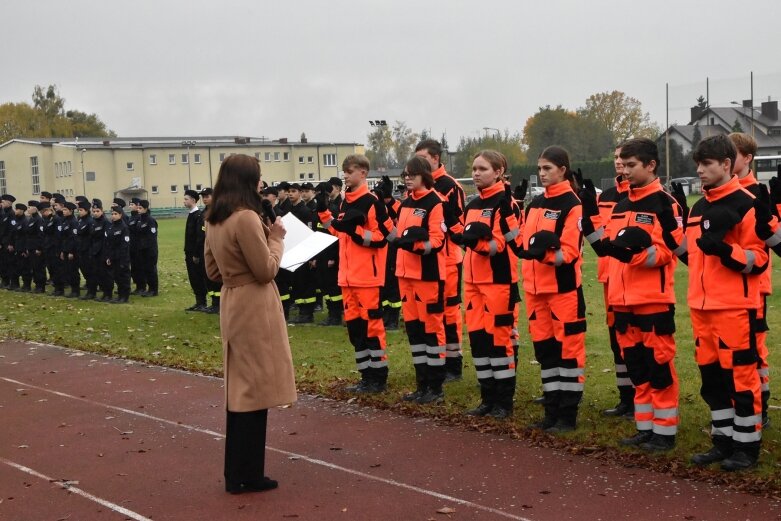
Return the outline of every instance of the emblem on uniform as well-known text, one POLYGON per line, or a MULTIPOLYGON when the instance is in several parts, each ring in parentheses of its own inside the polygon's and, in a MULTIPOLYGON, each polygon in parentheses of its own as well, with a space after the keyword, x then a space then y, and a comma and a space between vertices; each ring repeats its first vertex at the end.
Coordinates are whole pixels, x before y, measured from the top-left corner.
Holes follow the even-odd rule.
POLYGON ((529 241, 529 244, 530 246, 533 245, 536 239, 536 237, 531 237, 529 241))
POLYGON ((413 212, 413 216, 418 217, 422 219, 426 217, 428 211, 422 208, 415 208, 413 212))
POLYGON ((483 211, 482 209, 481 217, 484 218, 491 218, 493 213, 493 210, 491 209, 484 209, 483 211))
POLYGON ((703 229, 708 230, 710 227, 710 223, 708 219, 704 220, 703 221, 703 225, 702 223, 703 229))
POLYGON ((582 225, 582 218, 581 216, 578 220, 577 226, 579 231, 581 231, 583 230, 582 225))
POLYGON ((622 236, 626 231, 626 229, 622 229, 618 232, 617 236, 622 236))
POLYGON ((551 220, 558 220, 561 215, 561 211, 559 210, 546 210, 543 216, 543 218, 551 220))
POLYGON ((129 236, 125 236, 124 238, 125 242, 129 242, 130 239, 129 236))

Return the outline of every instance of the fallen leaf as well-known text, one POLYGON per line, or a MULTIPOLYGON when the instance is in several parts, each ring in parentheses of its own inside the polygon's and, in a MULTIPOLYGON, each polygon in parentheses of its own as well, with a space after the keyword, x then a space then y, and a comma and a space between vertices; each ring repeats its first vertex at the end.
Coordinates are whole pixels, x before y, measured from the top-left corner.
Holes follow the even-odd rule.
POLYGON ((456 510, 450 507, 443 507, 436 511, 437 513, 442 514, 452 514, 456 512, 456 510))

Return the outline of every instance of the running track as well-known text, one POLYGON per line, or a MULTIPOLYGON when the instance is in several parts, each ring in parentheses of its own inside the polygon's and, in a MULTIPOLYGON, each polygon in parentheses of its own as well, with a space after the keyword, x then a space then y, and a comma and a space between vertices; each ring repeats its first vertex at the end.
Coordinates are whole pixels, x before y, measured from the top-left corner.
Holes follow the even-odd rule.
POLYGON ((280 481, 279 490, 234 496, 224 493, 222 478, 223 416, 221 380, 50 346, 7 341, 0 346, 0 520, 245 520, 544 520, 779 519, 781 507, 777 502, 637 469, 628 469, 515 441, 349 404, 305 396, 293 407, 270 412, 266 473, 280 481))

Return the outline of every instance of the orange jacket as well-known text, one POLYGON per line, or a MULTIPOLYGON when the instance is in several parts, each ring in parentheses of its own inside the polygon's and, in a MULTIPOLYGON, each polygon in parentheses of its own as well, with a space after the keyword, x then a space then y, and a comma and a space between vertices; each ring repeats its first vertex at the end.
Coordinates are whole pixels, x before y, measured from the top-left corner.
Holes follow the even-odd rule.
POLYGON ((758 309, 760 305, 759 274, 767 268, 768 256, 764 243, 755 233, 755 211, 753 205, 753 196, 740 186, 739 180, 733 176, 726 184, 706 191, 704 196, 691 209, 686 230, 688 249, 689 280, 687 298, 690 308, 701 310, 747 309, 758 309), (741 222, 732 228, 724 238, 724 242, 732 248, 730 258, 724 261, 717 256, 703 254, 695 241, 701 236, 701 223, 708 210, 715 206, 722 206, 736 211, 742 218, 741 222))
POLYGON ((502 199, 506 197, 504 183, 498 182, 479 193, 479 197, 473 199, 466 207, 465 220, 465 226, 473 222, 481 222, 489 226, 493 232, 490 239, 480 239, 474 248, 467 248, 464 257, 464 282, 478 284, 495 284, 514 283, 518 281, 517 264, 518 259, 512 249, 507 247, 507 241, 513 241, 518 233, 518 223, 513 213, 506 218, 500 215, 499 209, 502 199))
POLYGON ((453 234, 460 234, 463 230, 465 206, 465 197, 463 189, 457 181, 446 173, 444 165, 440 165, 438 169, 432 172, 435 181, 434 188, 441 196, 446 206, 446 213, 448 234, 448 238, 444 246, 447 265, 454 265, 461 264, 463 260, 463 253, 460 247, 451 241, 453 234))
POLYGON ((541 261, 526 259, 522 260, 523 287, 526 292, 535 294, 560 293, 571 291, 581 286, 582 244, 582 232, 580 228, 580 220, 582 216, 582 207, 568 180, 546 187, 544 193, 534 198, 527 207, 522 232, 521 231, 523 248, 528 250, 530 237, 539 231, 545 230, 553 232, 560 237, 561 248, 557 250, 549 250, 541 261))
POLYGON ((365 223, 356 227, 355 232, 349 234, 335 230, 332 226, 334 218, 329 210, 319 213, 323 228, 339 238, 339 258, 338 285, 348 287, 378 287, 384 285, 387 248, 386 238, 391 241, 395 236, 396 230, 387 215, 385 205, 363 184, 355 190, 347 189, 336 219, 341 219, 348 210, 359 210, 365 217, 365 223))
MULTIPOLYGON (((609 188, 603 191, 598 197, 598 201, 599 215, 592 218, 592 222, 596 230, 602 227, 608 227, 613 209, 618 202, 626 198, 629 190, 629 183, 621 176, 615 177, 615 186, 609 188)), ((608 269, 609 257, 598 257, 597 261, 598 277, 598 281, 604 283, 608 282, 608 269)))
MULTIPOLYGON (((772 294, 772 258, 768 255, 768 268, 760 275, 760 291, 762 295, 768 295, 772 294)), ((759 197, 759 184, 752 170, 748 175, 742 178, 739 178, 739 182, 742 187, 750 192, 755 197, 759 197)), ((771 224, 771 228, 774 229, 778 227, 778 221, 774 216, 771 224)))
MULTIPOLYGON (((605 240, 615 240, 620 230, 629 226, 638 227, 650 234, 652 245, 641 252, 634 255, 628 263, 622 262, 615 258, 607 256, 601 258, 608 261, 608 304, 615 306, 634 306, 646 304, 675 304, 674 281, 674 274, 677 258, 663 238, 663 231, 658 216, 663 209, 672 206, 676 218, 681 217, 681 208, 670 195, 664 191, 659 180, 655 180, 642 188, 629 188, 628 197, 615 205, 605 230, 605 240)), ((684 232, 680 224, 679 227, 671 233, 677 244, 682 243, 684 232)))
POLYGON ((432 189, 424 189, 410 193, 400 207, 397 229, 397 238, 403 238, 405 230, 411 227, 425 227, 428 231, 428 240, 415 242, 411 251, 402 248, 398 248, 395 276, 426 281, 445 280, 446 269, 445 264, 446 256, 443 248, 445 240, 445 230, 443 204, 438 193, 432 189))

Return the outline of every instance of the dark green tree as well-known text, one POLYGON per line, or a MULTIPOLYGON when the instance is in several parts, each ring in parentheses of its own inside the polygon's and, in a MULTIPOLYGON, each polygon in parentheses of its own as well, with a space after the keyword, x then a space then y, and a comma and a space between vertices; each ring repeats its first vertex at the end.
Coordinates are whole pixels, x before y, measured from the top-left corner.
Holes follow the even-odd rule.
POLYGON ((731 129, 732 132, 744 132, 744 131, 737 117, 736 117, 731 129))
POLYGON ((563 146, 569 153, 572 160, 583 161, 596 160, 608 157, 614 148, 614 137, 610 130, 602 123, 592 118, 583 117, 572 111, 567 110, 560 106, 553 108, 547 106, 542 108, 527 120, 523 133, 523 143, 528 147, 527 155, 531 160, 535 160, 544 148, 553 145, 563 146))

